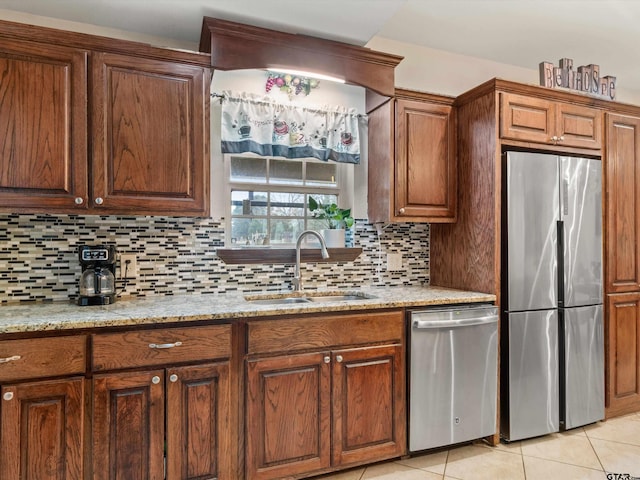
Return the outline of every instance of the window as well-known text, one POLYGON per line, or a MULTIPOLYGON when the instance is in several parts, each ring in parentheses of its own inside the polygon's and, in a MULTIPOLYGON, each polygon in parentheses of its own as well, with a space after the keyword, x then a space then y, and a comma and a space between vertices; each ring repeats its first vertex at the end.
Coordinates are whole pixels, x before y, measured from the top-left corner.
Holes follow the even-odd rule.
POLYGON ((228 180, 230 213, 227 217, 226 244, 231 247, 250 246, 290 246, 294 244, 299 234, 306 229, 318 230, 325 228, 323 223, 312 216, 308 209, 308 197, 312 196, 321 203, 334 202, 340 204, 341 195, 344 191, 343 185, 353 166, 321 161, 314 159, 302 159, 294 160, 251 156, 225 155, 225 170, 228 180))

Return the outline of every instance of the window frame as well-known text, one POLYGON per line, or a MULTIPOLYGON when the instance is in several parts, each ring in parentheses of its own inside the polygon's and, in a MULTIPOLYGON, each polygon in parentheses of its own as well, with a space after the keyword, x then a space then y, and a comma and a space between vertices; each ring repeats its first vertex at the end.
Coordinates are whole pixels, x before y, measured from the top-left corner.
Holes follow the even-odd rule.
MULTIPOLYGON (((314 158, 288 159, 281 157, 265 157, 254 154, 223 154, 225 192, 224 196, 225 200, 225 248, 255 248, 259 245, 245 245, 231 242, 232 236, 232 218, 267 218, 267 232, 270 232, 270 222, 271 218, 284 219, 304 219, 304 229, 307 229, 307 221, 312 218, 308 213, 308 207, 305 196, 305 211, 304 216, 279 216, 263 215, 235 217, 231 214, 232 207, 232 191, 244 191, 250 190, 262 192, 268 192, 297 193, 307 195, 336 195, 339 205, 349 203, 353 193, 353 165, 332 162, 336 167, 336 173, 335 186, 305 185, 307 163, 328 163, 314 158), (275 160, 282 160, 303 163, 303 184, 294 184, 258 182, 238 182, 231 179, 231 157, 244 157, 261 158, 266 161, 275 160)), ((266 248, 290 248, 295 246, 295 240, 291 243, 283 243, 260 245, 266 248)))

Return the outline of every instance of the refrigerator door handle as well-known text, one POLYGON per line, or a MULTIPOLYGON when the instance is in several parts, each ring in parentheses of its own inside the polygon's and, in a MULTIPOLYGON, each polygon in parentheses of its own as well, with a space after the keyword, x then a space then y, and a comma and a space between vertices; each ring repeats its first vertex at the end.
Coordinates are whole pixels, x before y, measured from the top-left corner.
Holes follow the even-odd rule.
POLYGON ((562 183, 562 211, 564 216, 568 215, 569 213, 569 181, 565 178, 562 183))

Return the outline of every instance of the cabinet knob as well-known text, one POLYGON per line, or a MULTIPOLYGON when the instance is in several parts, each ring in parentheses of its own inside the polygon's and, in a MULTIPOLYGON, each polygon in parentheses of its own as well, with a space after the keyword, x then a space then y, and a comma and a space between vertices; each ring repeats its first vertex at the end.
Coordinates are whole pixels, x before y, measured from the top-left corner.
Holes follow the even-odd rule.
POLYGON ((324 363, 328 363, 326 364, 330 363, 331 359, 330 360, 330 356, 325 356, 323 360, 324 360, 324 363))
POLYGON ((159 384, 160 382, 160 378, 159 376, 155 376, 151 378, 153 379, 151 380, 153 384, 159 384))
POLYGON ((95 200, 95 204, 100 205, 102 205, 104 201, 102 197, 97 197, 95 200))
POLYGON ((3 398, 4 400, 9 401, 13 399, 14 395, 14 393, 10 391, 4 393, 3 398))
POLYGON ((174 383, 178 380, 178 376, 175 374, 171 374, 169 378, 170 382, 174 383))
POLYGON ((76 197, 75 200, 74 199, 76 205, 80 205, 84 203, 84 199, 81 197, 76 197))
POLYGON ((336 357, 336 361, 339 363, 341 363, 343 361, 343 357, 341 355, 337 355, 336 357))
POLYGON ((551 137, 551 139, 553 142, 557 142, 558 141, 558 137, 554 135, 554 136, 551 137))
POLYGON ((399 209, 399 214, 402 215, 405 213, 405 209, 404 207, 399 209))
POLYGON ((564 136, 560 136, 559 139, 560 141, 564 141, 564 136))

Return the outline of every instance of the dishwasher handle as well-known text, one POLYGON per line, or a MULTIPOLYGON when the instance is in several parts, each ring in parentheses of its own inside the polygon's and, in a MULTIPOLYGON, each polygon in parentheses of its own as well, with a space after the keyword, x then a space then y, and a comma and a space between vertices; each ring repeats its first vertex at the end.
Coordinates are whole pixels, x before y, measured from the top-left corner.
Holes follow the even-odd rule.
POLYGON ((445 328, 455 328, 479 325, 493 324, 498 322, 498 317, 494 315, 489 316, 465 319, 449 320, 414 320, 412 324, 414 329, 432 329, 436 328, 440 329, 445 328))

